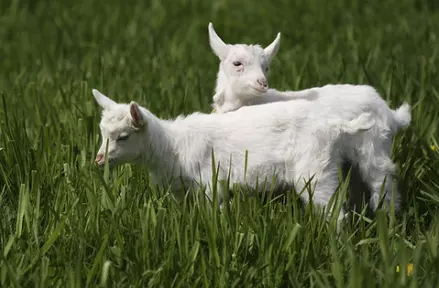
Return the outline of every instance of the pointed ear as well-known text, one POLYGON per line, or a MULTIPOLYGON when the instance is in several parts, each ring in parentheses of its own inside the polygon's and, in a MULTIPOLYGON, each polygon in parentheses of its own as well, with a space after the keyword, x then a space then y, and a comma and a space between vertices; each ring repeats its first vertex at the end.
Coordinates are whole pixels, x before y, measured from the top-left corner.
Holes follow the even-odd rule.
POLYGON ((136 102, 132 101, 131 100, 130 107, 130 113, 132 120, 134 126, 139 128, 143 126, 145 124, 145 120, 140 108, 136 102))
POLYGON ((280 39, 281 33, 278 33, 277 36, 273 42, 263 50, 270 63, 278 51, 279 49, 280 43, 280 39))
POLYGON ((92 94, 93 92, 94 97, 97 102, 102 108, 107 109, 117 104, 117 103, 106 96, 102 94, 102 93, 95 89, 92 89, 92 94))
POLYGON ((222 61, 226 58, 229 51, 229 46, 226 44, 224 42, 216 33, 211 22, 208 26, 209 36, 210 46, 214 52, 219 58, 222 61))

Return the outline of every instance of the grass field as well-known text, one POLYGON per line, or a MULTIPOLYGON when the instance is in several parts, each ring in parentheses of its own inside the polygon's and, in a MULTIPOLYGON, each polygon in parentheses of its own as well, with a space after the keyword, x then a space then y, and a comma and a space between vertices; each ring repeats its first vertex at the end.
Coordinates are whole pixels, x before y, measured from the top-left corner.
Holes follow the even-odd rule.
POLYGON ((403 0, 266 1, 248 0, 206 0, 90 1, 82 0, 38 1, 2 0, 0 7, 0 287, 7 287, 393 287, 439 287, 439 139, 438 135, 439 119, 439 6, 437 1, 403 0), (282 33, 281 48, 269 72, 269 86, 281 89, 301 89, 333 83, 369 84, 375 87, 393 109, 406 100, 413 106, 411 128, 398 134, 394 144, 393 156, 398 165, 399 183, 404 198, 403 211, 397 215, 381 212, 352 222, 337 235, 333 221, 328 223, 310 207, 302 207, 290 192, 283 201, 263 201, 247 190, 242 197, 238 193, 224 214, 197 198, 178 203, 165 189, 159 190, 149 185, 148 174, 143 168, 125 165, 104 173, 92 164, 101 141, 98 126, 101 112, 90 91, 94 87, 119 102, 134 100, 164 118, 200 111, 210 113, 218 60, 209 47, 207 27, 210 20, 225 42, 270 44, 278 31, 282 33), (413 272, 407 276, 407 263, 413 264, 413 272))

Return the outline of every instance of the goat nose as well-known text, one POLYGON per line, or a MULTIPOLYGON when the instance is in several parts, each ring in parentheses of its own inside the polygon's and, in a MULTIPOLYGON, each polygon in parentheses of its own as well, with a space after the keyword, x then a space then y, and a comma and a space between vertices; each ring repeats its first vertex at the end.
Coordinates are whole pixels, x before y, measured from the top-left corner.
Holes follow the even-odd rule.
POLYGON ((260 78, 256 81, 263 87, 266 88, 268 86, 267 79, 265 78, 260 78))
POLYGON ((95 162, 98 163, 102 160, 103 156, 103 154, 97 154, 96 159, 95 157, 95 162))

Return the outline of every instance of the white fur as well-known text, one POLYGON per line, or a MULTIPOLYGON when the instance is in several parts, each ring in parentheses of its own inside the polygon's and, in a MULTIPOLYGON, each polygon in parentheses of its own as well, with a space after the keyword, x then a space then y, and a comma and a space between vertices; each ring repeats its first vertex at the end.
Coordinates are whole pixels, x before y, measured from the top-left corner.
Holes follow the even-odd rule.
MULTIPOLYGON (((213 25, 209 23, 209 36, 211 45, 214 50, 227 50, 220 58, 219 70, 216 83, 215 94, 213 98, 213 105, 215 113, 224 113, 237 110, 245 106, 284 101, 300 103, 304 100, 312 101, 316 107, 316 113, 321 113, 322 121, 328 116, 327 112, 332 113, 339 111, 343 114, 358 113, 358 110, 373 111, 377 118, 376 128, 372 129, 375 133, 368 133, 370 141, 367 148, 359 146, 355 147, 369 156, 359 157, 349 149, 344 152, 345 159, 354 164, 353 168, 357 170, 356 163, 364 181, 372 191, 371 205, 374 209, 378 205, 379 187, 387 174, 385 189, 387 203, 391 196, 392 175, 394 171, 394 165, 390 158, 392 138, 398 129, 407 127, 411 121, 410 107, 406 102, 396 110, 391 110, 374 88, 366 85, 329 85, 298 91, 279 91, 275 89, 268 89, 268 83, 265 91, 258 91, 252 88, 260 72, 267 72, 270 61, 265 60, 267 56, 264 50, 259 45, 231 44, 226 44, 221 40, 213 29, 213 25), (244 64, 238 69, 232 63, 244 59, 244 64), (211 44, 215 42, 215 47, 211 44)), ((399 207, 399 193, 395 202, 399 207)), ((356 146, 351 143, 345 143, 352 148, 356 146)), ((270 53, 270 60, 275 55, 270 53)), ((291 109, 291 112, 300 110, 291 109)), ((280 41, 276 42, 278 47, 280 41)))
MULTIPOLYGON (((319 101, 300 100, 249 106, 224 114, 210 114, 194 113, 186 117, 181 116, 174 120, 160 120, 146 109, 133 102, 129 104, 117 104, 94 89, 93 93, 98 103, 104 108, 100 125, 103 143, 98 153, 97 161, 99 165, 104 165, 103 156, 109 140, 108 155, 110 165, 125 163, 141 163, 149 166, 156 182, 165 182, 182 177, 173 182, 175 189, 181 188, 181 178, 186 187, 196 188, 201 184, 207 185, 207 193, 210 197, 212 183, 212 165, 211 152, 215 152, 215 165, 220 164, 218 180, 227 179, 230 167, 231 186, 236 183, 253 187, 262 187, 265 180, 270 188, 273 183, 279 188, 294 185, 299 192, 304 186, 304 181, 314 176, 315 191, 313 200, 317 204, 326 205, 338 186, 338 164, 346 157, 358 164, 363 177, 373 190, 372 207, 376 209, 380 188, 385 176, 387 175, 385 203, 388 204, 391 198, 392 174, 395 168, 389 156, 391 141, 391 130, 397 126, 394 113, 381 104, 382 99, 378 97, 364 97, 365 93, 356 89, 359 94, 347 101, 338 94, 328 94, 319 101), (244 176, 246 149, 248 153, 247 172, 244 176), (271 182, 276 174, 276 183, 271 182), (122 134, 123 140, 116 141, 122 134)), ((309 201, 307 192, 301 195, 303 200, 309 201)), ((360 89, 371 89, 365 86, 360 89)), ((396 195, 398 205, 399 194, 396 195)))

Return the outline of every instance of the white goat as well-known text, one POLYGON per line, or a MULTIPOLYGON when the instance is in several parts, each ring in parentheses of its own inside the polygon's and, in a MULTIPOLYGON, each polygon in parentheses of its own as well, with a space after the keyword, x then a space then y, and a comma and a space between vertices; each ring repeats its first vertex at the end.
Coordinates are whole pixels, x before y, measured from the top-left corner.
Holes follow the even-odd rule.
MULTIPOLYGON (((294 186, 300 192, 304 187, 304 181, 315 175, 312 183, 315 187, 313 199, 315 204, 326 205, 338 186, 338 165, 346 153, 359 164, 364 177, 369 180, 373 188, 372 207, 376 208, 382 182, 387 175, 385 202, 388 204, 391 198, 391 174, 394 166, 386 152, 391 143, 387 134, 398 126, 405 112, 405 106, 395 114, 390 110, 376 104, 377 98, 371 98, 369 102, 358 100, 346 104, 335 97, 324 97, 333 100, 314 102, 303 100, 270 103, 263 105, 248 106, 225 114, 210 114, 194 113, 186 117, 181 116, 173 120, 161 120, 146 109, 133 102, 129 104, 119 104, 103 95, 98 90, 93 90, 94 97, 103 109, 100 127, 103 141, 96 158, 97 165, 103 165, 108 141, 108 159, 111 166, 123 163, 141 163, 149 166, 156 182, 167 181, 177 178, 173 188, 179 189, 182 182, 188 187, 196 188, 200 183, 206 185, 208 197, 212 187, 212 161, 211 154, 214 150, 216 165, 220 164, 218 181, 228 179, 230 166, 230 184, 236 183, 253 187, 262 187, 265 180, 269 188, 274 183, 277 187, 294 186), (248 153, 248 163, 245 162, 246 149, 248 153), (243 174, 247 164, 247 174, 243 174), (276 181, 272 183, 274 174, 276 181), (376 119, 380 122, 375 126, 376 119)), ((309 201, 308 193, 302 193, 301 197, 305 202, 309 201)), ((218 196, 221 202, 222 196, 221 190, 218 196)), ((396 194, 397 204, 400 195, 396 194)))
MULTIPOLYGON (((390 159, 392 138, 398 129, 407 127, 411 121, 410 106, 405 102, 396 112, 390 108, 373 87, 366 85, 328 85, 297 91, 279 91, 275 89, 269 89, 266 77, 266 73, 273 58, 279 49, 280 41, 280 32, 272 43, 264 49, 260 45, 230 44, 225 44, 215 31, 210 22, 208 28, 211 48, 220 59, 219 70, 217 77, 213 106, 215 113, 224 113, 237 110, 244 106, 254 105, 282 101, 288 101, 299 104, 299 99, 312 101, 316 107, 316 112, 321 113, 322 121, 328 116, 324 110, 334 112, 339 111, 343 117, 354 111, 362 110, 373 113, 377 118, 376 127, 366 135, 370 136, 369 148, 359 146, 354 149, 346 150, 345 159, 353 165, 353 169, 358 170, 365 184, 372 190, 372 208, 378 204, 378 196, 377 192, 385 175, 389 175, 387 178, 385 191, 389 192, 394 166, 390 159), (355 150, 370 156, 357 157, 355 150), (371 153, 370 148, 377 151, 371 153), (366 161, 366 157, 372 157, 366 161)), ((291 112, 301 110, 292 108, 291 112)), ((347 145, 355 148, 351 142, 347 145)))

